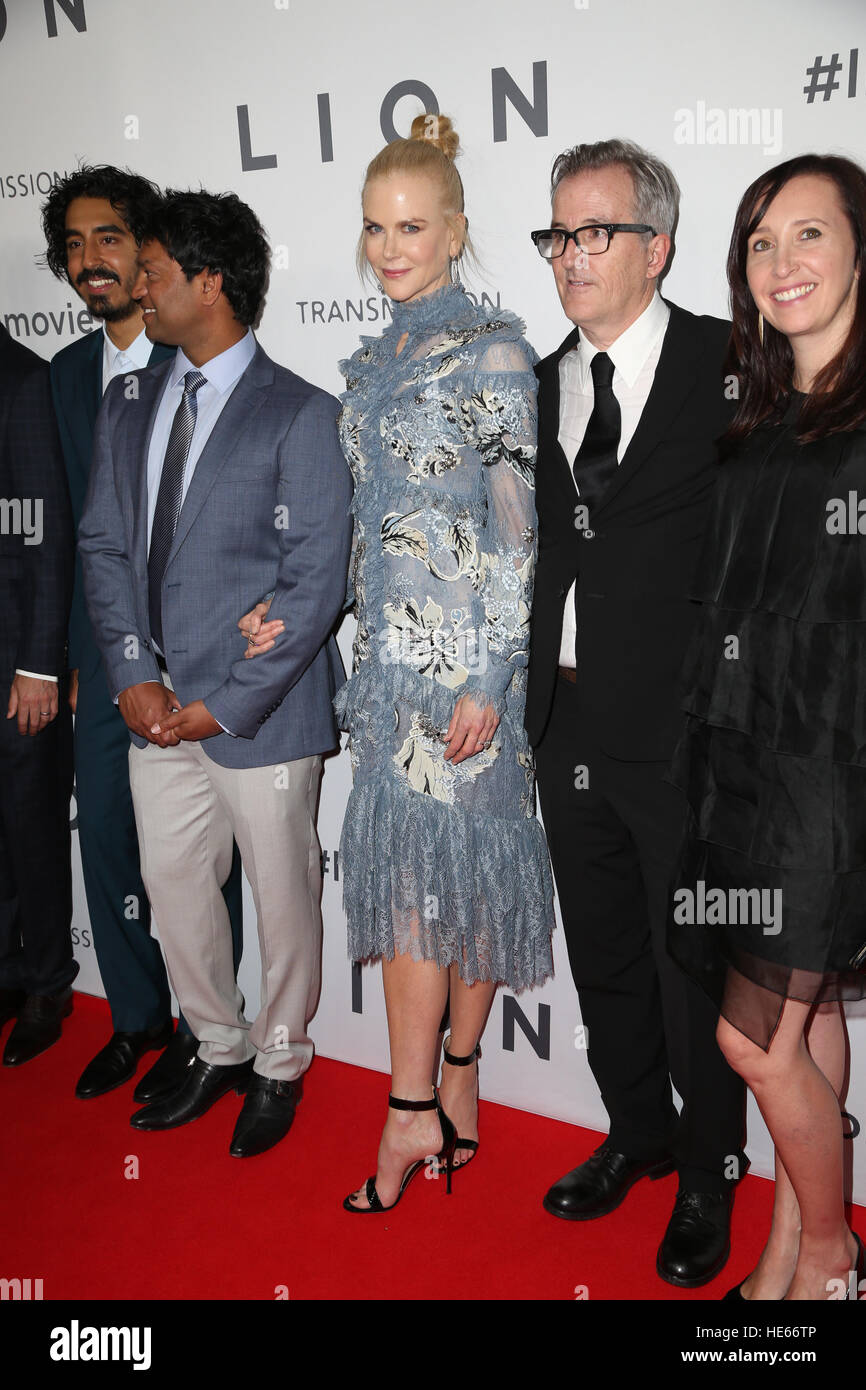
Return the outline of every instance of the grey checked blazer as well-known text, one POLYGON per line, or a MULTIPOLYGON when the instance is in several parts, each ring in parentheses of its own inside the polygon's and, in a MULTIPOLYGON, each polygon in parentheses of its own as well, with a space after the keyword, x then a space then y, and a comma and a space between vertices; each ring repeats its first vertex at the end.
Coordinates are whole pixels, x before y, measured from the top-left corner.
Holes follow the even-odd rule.
MULTIPOLYGON (((330 700, 345 676, 332 631, 343 604, 351 538, 351 479, 336 432, 337 400, 271 360, 258 345, 254 357, 235 387, 198 460, 179 518, 163 581, 163 621, 167 665, 175 691, 184 705, 201 698, 212 716, 238 737, 223 733, 202 741, 203 750, 220 765, 235 768, 264 766, 328 751, 338 744, 330 700), (286 629, 271 652, 247 661, 237 619, 271 590, 276 591, 268 617, 283 619, 286 629)), ((136 374, 137 399, 127 377, 116 379, 107 390, 97 421, 89 488, 78 532, 87 605, 114 697, 129 685, 160 678, 149 627, 147 557, 147 456, 156 410, 172 362, 136 374)))

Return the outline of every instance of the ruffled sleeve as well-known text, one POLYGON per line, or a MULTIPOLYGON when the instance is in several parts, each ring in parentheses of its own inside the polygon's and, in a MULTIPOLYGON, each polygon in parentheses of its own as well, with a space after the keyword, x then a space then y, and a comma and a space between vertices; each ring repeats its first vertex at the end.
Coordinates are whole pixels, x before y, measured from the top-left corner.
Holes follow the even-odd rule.
POLYGON ((537 425, 535 379, 531 369, 537 355, 522 338, 515 336, 513 341, 494 341, 480 355, 472 386, 471 404, 475 423, 475 446, 480 456, 489 517, 480 558, 481 583, 480 596, 485 616, 479 646, 479 669, 468 677, 466 687, 478 704, 492 703, 499 714, 504 709, 505 695, 517 668, 526 666, 528 658, 529 622, 536 551, 536 525, 534 482, 537 425))

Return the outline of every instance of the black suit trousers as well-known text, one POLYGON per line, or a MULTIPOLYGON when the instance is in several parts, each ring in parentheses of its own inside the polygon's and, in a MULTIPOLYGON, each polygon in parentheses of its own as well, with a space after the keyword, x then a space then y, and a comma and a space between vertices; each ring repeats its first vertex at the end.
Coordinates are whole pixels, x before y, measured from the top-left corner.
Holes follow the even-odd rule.
POLYGON ((665 936, 672 884, 683 829, 684 809, 679 792, 663 780, 667 763, 618 761, 602 752, 581 722, 576 685, 559 677, 549 724, 536 752, 537 781, 571 965, 587 1035, 588 1060, 610 1118, 610 1147, 638 1159, 674 1154, 682 1188, 707 1192, 725 1192, 728 1181, 744 1174, 744 1086, 723 1058, 715 1040, 716 1011, 702 992, 667 955, 665 936), (674 1106, 671 1079, 683 1102, 679 1117, 674 1106))
POLYGON ((70 848, 70 800, 72 792, 72 727, 65 680, 60 683, 58 716, 35 736, 19 734, 17 720, 5 718, 5 702, 14 673, 6 670, 2 684, 4 703, 0 720, 0 988, 24 989, 29 994, 51 995, 69 986, 78 972, 71 941, 72 894, 70 848))

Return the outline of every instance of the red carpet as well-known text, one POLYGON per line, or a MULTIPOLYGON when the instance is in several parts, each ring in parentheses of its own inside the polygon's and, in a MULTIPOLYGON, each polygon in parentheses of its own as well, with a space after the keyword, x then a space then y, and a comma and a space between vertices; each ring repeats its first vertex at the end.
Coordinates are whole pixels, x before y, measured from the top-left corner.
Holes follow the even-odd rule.
MULTIPOLYGON (((773 1185, 747 1176, 735 1204, 732 1259, 716 1282, 694 1292, 673 1290, 655 1274, 655 1254, 674 1201, 676 1178, 640 1183, 617 1211, 600 1222, 566 1223, 546 1215, 540 1201, 547 1187, 598 1145, 597 1134, 491 1103, 481 1103, 481 1153, 446 1197, 443 1182, 417 1177, 396 1210, 386 1216, 355 1217, 341 1211, 341 1199, 373 1170, 389 1081, 380 1074, 317 1058, 290 1136, 269 1153, 250 1160, 231 1159, 227 1150, 240 1100, 231 1094, 193 1125, 162 1134, 141 1134, 129 1128, 133 1082, 96 1101, 78 1102, 72 1092, 80 1071, 110 1033, 105 1002, 78 993, 61 1042, 22 1069, 0 1068, 0 1120, 5 1138, 0 1156, 0 1278, 42 1278, 44 1299, 274 1299, 285 1285, 291 1300, 445 1299, 572 1300, 583 1287, 590 1300, 716 1299, 751 1268, 768 1229, 773 1185), (134 1155, 140 1176, 124 1177, 134 1155)), ((853 1222, 866 1235, 864 1212, 856 1208, 853 1222)))

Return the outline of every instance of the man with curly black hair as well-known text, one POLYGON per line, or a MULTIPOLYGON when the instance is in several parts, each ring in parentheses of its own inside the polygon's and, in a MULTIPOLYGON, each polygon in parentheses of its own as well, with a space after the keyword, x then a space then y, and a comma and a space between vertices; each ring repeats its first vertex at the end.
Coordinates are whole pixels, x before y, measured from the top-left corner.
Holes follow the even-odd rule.
MULTIPOLYGON (((164 1049, 136 1088, 135 1098, 146 1103, 172 1091, 182 1080, 198 1045, 182 1016, 174 1035, 169 986, 159 943, 150 931, 150 906, 142 879, 128 772, 128 730, 109 692, 99 649, 87 615, 80 565, 77 561, 69 637, 70 701, 75 712, 75 759, 80 853, 94 946, 112 1016, 113 1036, 88 1064, 75 1087, 79 1098, 97 1097, 131 1079, 146 1051, 164 1049)), ((47 265, 59 279, 67 279, 103 327, 57 352, 51 364, 51 388, 59 425, 76 527, 81 517, 90 471, 95 421, 105 390, 112 379, 172 357, 173 349, 149 341, 144 332, 142 310, 133 293, 139 275, 137 259, 140 242, 162 199, 158 187, 138 174, 106 165, 83 166, 55 184, 42 210, 47 265)), ((236 963, 241 951, 241 874, 237 851, 225 891, 232 921, 236 963)))
POLYGON ((201 193, 167 193, 139 250, 142 279, 136 289, 149 339, 178 344, 175 359, 110 387, 98 422, 90 487, 79 533, 87 602, 112 689, 133 740, 128 759, 144 872, 178 999, 201 1046, 183 1085, 172 1097, 146 1105, 131 1118, 138 1130, 166 1130, 194 1121, 231 1090, 246 1094, 229 1151, 238 1158, 261 1153, 283 1139, 293 1121, 301 1080, 314 1051, 307 1029, 319 993, 321 939, 321 858, 314 820, 323 755, 338 745, 331 698, 345 677, 332 630, 343 606, 351 536, 351 480, 336 430, 337 400, 269 359, 250 331, 263 303, 269 260, 267 240, 254 212, 234 195, 201 193), (263 967, 259 1013, 250 1026, 233 973, 228 918, 220 892, 235 835, 254 894, 263 967), (246 662, 237 619, 271 592, 270 620, 283 626, 266 655, 246 662))

